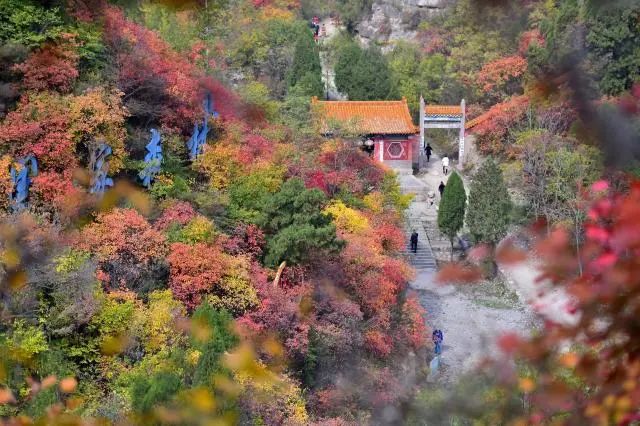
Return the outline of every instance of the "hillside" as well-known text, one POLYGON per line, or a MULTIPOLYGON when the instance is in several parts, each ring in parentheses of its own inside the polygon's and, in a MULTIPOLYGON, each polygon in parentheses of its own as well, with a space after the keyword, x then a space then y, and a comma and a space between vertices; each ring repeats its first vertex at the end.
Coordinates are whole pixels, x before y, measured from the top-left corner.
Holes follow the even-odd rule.
POLYGON ((604 6, 597 1, 275 0, 0 0, 0 423, 5 424, 244 424, 248 425, 631 424, 640 420, 637 274, 640 136, 640 2, 620 0, 604 6), (427 164, 417 124, 421 97, 447 120, 461 120, 473 152, 463 166, 456 153, 458 129, 425 131, 434 155, 427 164), (354 120, 330 119, 315 98, 344 98, 338 111, 354 120), (444 346, 439 343, 434 329, 445 329, 444 346), (547 293, 557 294, 564 303, 556 305, 547 293), (467 109, 456 112, 463 98, 467 109))

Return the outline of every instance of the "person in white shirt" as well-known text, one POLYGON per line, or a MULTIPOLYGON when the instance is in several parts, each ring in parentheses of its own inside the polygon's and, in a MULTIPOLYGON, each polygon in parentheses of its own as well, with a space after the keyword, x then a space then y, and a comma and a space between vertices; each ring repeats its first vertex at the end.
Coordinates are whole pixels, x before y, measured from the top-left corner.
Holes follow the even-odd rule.
POLYGON ((447 175, 448 174, 449 164, 449 160, 447 156, 445 155, 442 159, 443 174, 447 175))

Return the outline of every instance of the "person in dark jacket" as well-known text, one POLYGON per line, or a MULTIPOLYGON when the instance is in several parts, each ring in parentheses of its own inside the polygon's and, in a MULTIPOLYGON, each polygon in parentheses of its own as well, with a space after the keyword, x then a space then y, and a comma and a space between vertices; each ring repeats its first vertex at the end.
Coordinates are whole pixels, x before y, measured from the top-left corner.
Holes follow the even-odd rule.
POLYGON ((411 251, 414 253, 417 253, 418 235, 418 234, 414 229, 413 231, 410 238, 411 247, 411 251))
POLYGON ((434 351, 436 355, 440 355, 442 352, 443 333, 440 329, 436 329, 435 331, 434 329, 432 336, 432 340, 434 344, 434 351))
POLYGON ((442 180, 438 188, 440 194, 440 198, 442 198, 444 191, 446 187, 442 180))
POLYGON ((428 143, 426 147, 425 148, 425 153, 427 158, 427 162, 429 162, 430 158, 430 157, 432 154, 432 148, 429 143, 428 143))

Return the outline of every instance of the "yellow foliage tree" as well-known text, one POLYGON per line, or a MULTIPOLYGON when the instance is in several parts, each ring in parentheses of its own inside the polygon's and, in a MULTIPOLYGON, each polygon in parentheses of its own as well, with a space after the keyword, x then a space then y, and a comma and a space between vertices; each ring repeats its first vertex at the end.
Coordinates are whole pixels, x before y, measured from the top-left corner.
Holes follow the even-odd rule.
POLYGON ((69 109, 69 115, 71 122, 70 129, 76 142, 82 143, 91 151, 98 143, 103 142, 109 145, 113 152, 109 160, 109 168, 112 173, 119 171, 124 165, 124 160, 126 156, 125 148, 126 130, 124 126, 127 112, 122 103, 123 92, 115 90, 108 90, 104 88, 88 89, 84 94, 71 98, 69 109))
POLYGON ((340 200, 335 200, 323 211, 327 214, 330 214, 333 218, 333 222, 340 231, 359 234, 369 229, 369 222, 366 216, 356 210, 348 207, 340 200))
POLYGON ((212 294, 207 296, 207 300, 210 305, 217 309, 224 309, 236 316, 241 315, 259 305, 259 300, 257 292, 251 282, 251 277, 249 271, 250 265, 246 257, 229 257, 227 261, 227 269, 223 277, 216 286, 212 294))
POLYGON ((305 404, 300 387, 291 379, 283 374, 279 375, 268 369, 260 360, 248 363, 252 368, 244 368, 234 372, 234 380, 239 384, 241 391, 241 397, 254 399, 256 403, 252 405, 257 408, 253 414, 259 416, 262 406, 271 408, 278 407, 278 414, 286 419, 286 424, 293 425, 304 425, 309 424, 309 416, 306 410, 305 404))
POLYGON ((148 295, 148 305, 141 309, 137 309, 134 313, 134 321, 141 326, 146 350, 150 352, 156 352, 168 346, 173 346, 176 344, 180 334, 175 332, 175 324, 178 319, 185 317, 186 313, 184 306, 172 297, 171 289, 154 291, 148 295))
POLYGON ((379 214, 383 212, 384 208, 384 201, 385 203, 384 197, 381 193, 376 191, 366 195, 363 197, 363 201, 367 209, 368 209, 375 214, 379 214))
POLYGON ((239 172, 239 165, 237 161, 237 149, 226 144, 218 143, 219 144, 205 146, 204 152, 193 164, 194 168, 208 177, 210 186, 214 189, 220 190, 226 188, 230 182, 239 172))
POLYGON ((6 210, 9 205, 9 197, 12 189, 12 185, 9 171, 12 164, 11 156, 5 155, 0 158, 0 210, 6 210))

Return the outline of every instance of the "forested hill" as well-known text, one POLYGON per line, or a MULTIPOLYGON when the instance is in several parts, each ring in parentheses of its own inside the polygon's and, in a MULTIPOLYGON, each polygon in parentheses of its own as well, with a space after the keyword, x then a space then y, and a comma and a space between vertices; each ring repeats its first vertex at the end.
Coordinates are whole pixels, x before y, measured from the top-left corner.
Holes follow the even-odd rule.
MULTIPOLYGON (((424 424, 425 412, 493 424, 537 424, 577 417, 576 425, 598 420, 627 424, 638 419, 637 296, 635 265, 638 193, 632 178, 637 169, 640 98, 640 5, 632 0, 611 2, 605 6, 596 1, 460 1, 405 22, 410 38, 369 38, 357 33, 383 2, 364 0, 0 0, 0 421, 9 424, 205 424, 296 425, 424 424), (352 100, 406 99, 416 119, 421 94, 431 104, 457 104, 465 97, 480 162, 491 155, 491 178, 507 183, 518 207, 504 221, 505 227, 544 219, 536 229, 547 257, 560 263, 549 268, 556 282, 568 284, 585 323, 569 331, 550 324, 531 342, 507 335, 499 342, 508 358, 493 376, 474 375, 481 383, 460 401, 427 381, 431 331, 415 295, 407 288, 415 273, 405 260, 406 239, 402 224, 412 196, 402 195, 395 174, 369 156, 337 125, 332 138, 322 137, 309 101, 326 96, 321 65, 335 70, 336 89, 352 100), (315 40, 310 22, 314 16, 337 23, 337 36, 315 40), (614 342, 591 324, 613 327, 614 342), (573 338, 571 352, 559 352, 573 338)), ((471 262, 443 267, 441 277, 450 281, 478 280, 478 267, 471 262)), ((450 150, 446 136, 435 142, 439 151, 450 150)), ((522 253, 501 253, 506 259, 520 258, 522 253)))
POLYGON ((321 94, 318 58, 312 35, 295 2, 274 3, 209 1, 194 4, 83 1, 51 2, 0 0, 2 111, 0 138, 3 198, 0 354, 0 417, 26 416, 47 423, 100 419, 116 422, 192 424, 305 424, 325 420, 340 425, 340 418, 363 419, 409 398, 411 388, 398 371, 409 364, 418 373, 424 366, 427 332, 418 303, 403 293, 412 271, 399 255, 405 240, 399 225, 409 199, 401 194, 394 176, 346 141, 318 139, 307 117, 310 94, 321 94), (231 89, 234 73, 242 73, 237 89, 231 89))

